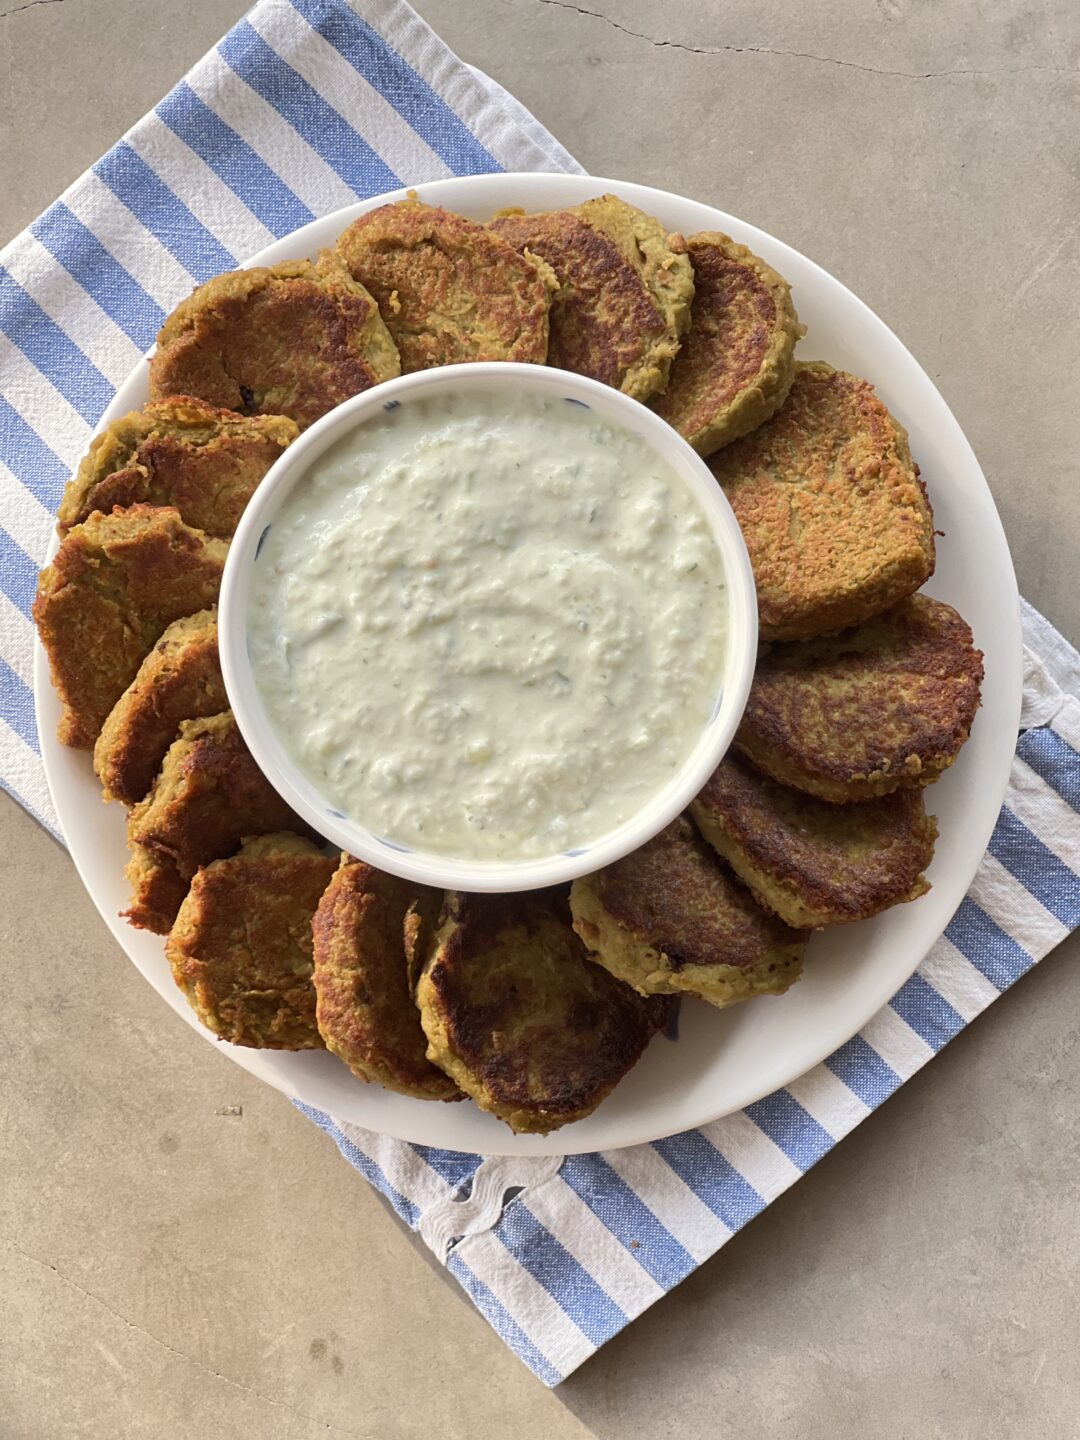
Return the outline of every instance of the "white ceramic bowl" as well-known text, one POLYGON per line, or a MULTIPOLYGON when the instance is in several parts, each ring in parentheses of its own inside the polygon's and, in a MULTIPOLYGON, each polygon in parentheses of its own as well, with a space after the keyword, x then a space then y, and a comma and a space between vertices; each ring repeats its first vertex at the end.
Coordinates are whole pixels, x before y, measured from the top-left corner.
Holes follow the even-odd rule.
POLYGON ((480 892, 525 890, 561 883, 603 867, 645 843, 689 804, 726 752, 742 714, 752 680, 757 648, 757 610, 753 575, 740 530, 726 498, 705 464, 669 425, 639 403, 598 382, 555 369, 522 364, 478 363, 422 371, 390 381, 347 401, 319 420, 286 450, 264 478, 246 510, 230 549, 219 604, 219 645, 226 688, 241 731, 256 761, 282 796, 314 828, 343 849, 385 871, 440 888, 480 892), (722 683, 710 718, 678 773, 629 820, 591 844, 539 858, 506 862, 458 858, 389 842, 337 808, 339 801, 309 778, 286 750, 263 704, 246 644, 249 595, 261 539, 291 492, 330 446, 392 405, 433 394, 496 391, 556 395, 586 404, 607 423, 637 435, 682 478, 705 516, 719 551, 728 586, 728 638, 722 683))

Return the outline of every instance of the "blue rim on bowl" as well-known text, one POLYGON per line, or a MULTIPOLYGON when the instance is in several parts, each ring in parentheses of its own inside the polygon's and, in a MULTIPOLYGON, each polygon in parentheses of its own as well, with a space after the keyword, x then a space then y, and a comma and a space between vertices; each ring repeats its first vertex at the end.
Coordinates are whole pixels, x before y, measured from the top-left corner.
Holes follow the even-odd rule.
POLYGON ((563 883, 606 866, 643 844, 681 812, 706 781, 730 745, 747 700, 757 653, 757 605, 752 570, 738 524, 722 490, 702 460, 665 421, 636 401, 599 382, 552 368, 500 362, 451 366, 408 374, 349 399, 315 423, 282 454, 263 480, 249 504, 230 547, 219 602, 219 641, 225 686, 240 729, 257 763, 290 806, 330 842, 385 871, 439 888, 480 892, 519 891, 563 883), (554 395, 589 407, 607 422, 635 433, 679 474, 699 504, 720 553, 727 583, 728 635, 723 681, 710 719, 678 773, 629 820, 591 844, 541 858, 515 861, 469 860, 419 850, 381 836, 341 812, 288 753, 269 718, 259 692, 247 645, 247 617, 251 581, 259 553, 281 505, 312 464, 346 433, 414 395, 506 389, 554 395))

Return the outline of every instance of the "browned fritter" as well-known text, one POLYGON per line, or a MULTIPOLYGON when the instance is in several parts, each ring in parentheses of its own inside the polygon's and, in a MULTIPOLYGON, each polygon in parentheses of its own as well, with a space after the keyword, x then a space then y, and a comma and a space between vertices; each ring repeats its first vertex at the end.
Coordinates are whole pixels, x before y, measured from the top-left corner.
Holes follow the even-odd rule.
POLYGON ((584 946, 571 927, 566 892, 562 890, 515 895, 448 895, 435 947, 419 979, 416 995, 432 1061, 449 1074, 479 1106, 506 1121, 515 1132, 546 1133, 592 1112, 640 1057, 653 1034, 667 1021, 669 1002, 662 997, 643 997, 589 961, 584 946))
POLYGON ((182 395, 152 402, 114 422, 96 437, 65 490, 58 512, 58 530, 61 535, 96 511, 107 513, 139 503, 176 507, 185 523, 220 538, 231 539, 246 504, 262 478, 299 432, 294 422, 281 415, 247 417, 182 395))
POLYGON ((686 241, 696 283, 690 326, 671 371, 668 389, 655 401, 655 409, 701 454, 706 456, 757 428, 774 414, 788 396, 794 375, 794 348, 803 331, 794 308, 786 280, 748 249, 719 232, 702 232, 686 241))
POLYGON ((863 803, 841 806, 822 801, 768 780, 728 756, 693 803, 692 811, 702 833, 764 904, 790 925, 812 928, 863 920, 899 903, 914 900, 931 888, 922 873, 933 857, 937 825, 925 812, 921 790, 907 790, 863 803))
POLYGON ((178 739, 170 746, 151 792, 128 815, 128 840, 132 855, 126 872, 132 887, 132 903, 125 916, 133 926, 167 934, 189 882, 200 867, 234 852, 245 838, 288 829, 311 833, 269 783, 248 751, 230 710, 222 714, 181 722, 178 739))
POLYGON ((316 1023, 316 998, 312 978, 312 917, 336 864, 301 837, 285 832, 248 841, 236 855, 210 864, 197 873, 167 941, 166 952, 175 980, 204 1025, 225 1041, 252 1048, 295 1050, 324 1048, 316 1023))
POLYGON ((575 208, 530 215, 514 209, 502 212, 487 226, 519 251, 538 255, 551 266, 560 286, 551 307, 548 364, 596 379, 643 401, 666 385, 672 361, 689 320, 694 278, 679 237, 669 237, 658 221, 613 196, 603 196, 575 208))
POLYGON ((105 722, 94 748, 94 768, 104 788, 104 798, 134 805, 148 794, 168 749, 177 736, 182 721, 218 714, 229 707, 218 655, 216 607, 171 623, 142 663, 134 680, 116 703, 105 722))
POLYGON ((175 508, 137 506, 107 515, 96 513, 69 531, 50 566, 40 573, 32 614, 49 661, 52 680, 64 707, 57 733, 62 744, 91 749, 110 711, 136 676, 140 665, 171 621, 215 604, 227 552, 227 543, 184 524, 175 508))
POLYGON ((548 311, 556 281, 542 261, 518 254, 507 241, 461 216, 411 199, 382 206, 356 219, 337 240, 337 251, 353 276, 371 292, 400 353, 402 374, 440 365, 474 361, 516 361, 544 364, 548 348, 548 311))
POLYGON ((782 994, 800 977, 806 936, 759 907, 747 889, 736 881, 685 817, 679 817, 648 843, 601 871, 574 881, 570 896, 575 928, 598 963, 643 994, 692 994, 720 1008, 763 994, 782 994))
POLYGON ((154 400, 172 394, 191 395, 246 415, 285 415, 303 429, 346 399, 400 373, 398 354, 371 295, 350 275, 331 250, 314 262, 301 260, 224 273, 200 285, 164 322, 150 366, 150 391, 154 400))
POLYGON ((807 638, 851 626, 894 605, 916 591, 934 570, 933 515, 902 429, 865 381, 816 361, 799 364, 786 402, 768 422, 715 455, 710 463, 733 508, 747 545, 757 587, 761 639, 769 641, 807 638))
POLYGON ((901 788, 931 784, 951 765, 968 737, 979 703, 984 664, 968 626, 952 607, 920 593, 890 611, 840 635, 778 647, 760 659, 735 745, 761 771, 780 782, 836 803, 869 799, 901 788))
POLYGON ((426 1059, 427 1043, 408 981, 406 955, 406 918, 423 904, 429 914, 441 906, 442 894, 384 873, 346 854, 322 898, 313 919, 314 967, 318 1027, 327 1047, 362 1080, 378 1082, 388 1089, 424 1100, 454 1100, 462 1097, 454 1082, 426 1059))

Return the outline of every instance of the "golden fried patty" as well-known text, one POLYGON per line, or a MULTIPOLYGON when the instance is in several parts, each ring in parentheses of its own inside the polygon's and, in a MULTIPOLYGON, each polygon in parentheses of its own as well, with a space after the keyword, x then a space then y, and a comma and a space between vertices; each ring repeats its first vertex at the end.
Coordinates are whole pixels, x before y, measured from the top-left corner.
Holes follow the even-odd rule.
POLYGON ((95 513, 67 533, 51 565, 41 572, 32 614, 49 661, 52 679, 64 707, 57 733, 62 744, 91 749, 111 710, 135 677, 142 661, 172 621, 215 604, 227 551, 227 543, 183 524, 176 509, 138 505, 109 515, 95 513))
POLYGON ((786 280, 749 250, 718 231, 691 236, 686 245, 693 268, 695 290, 689 329, 671 371, 668 387, 655 402, 655 409, 701 454, 706 456, 757 428, 774 414, 787 397, 794 375, 794 347, 802 332, 786 280))
POLYGON ((216 607, 179 619, 170 624, 140 666, 135 678, 109 713, 94 748, 94 768, 103 786, 105 798, 133 805, 145 797, 183 720, 215 715, 229 708, 218 655, 216 607))
POLYGON ((762 640, 805 639, 853 625, 901 601, 920 587, 934 569, 933 515, 909 451, 906 433, 885 408, 868 382, 816 362, 798 365, 788 399, 770 421, 714 456, 710 463, 733 508, 747 545, 757 587, 762 640))
POLYGON ((139 503, 174 506, 187 524, 223 539, 231 539, 247 502, 269 468, 299 432, 294 422, 282 416, 244 416, 183 395, 152 402, 112 423, 95 438, 64 493, 58 512, 58 529, 61 535, 96 511, 107 513, 139 503))
POLYGON ((451 1079, 426 1059, 427 1043, 408 982, 405 945, 407 917, 422 905, 437 916, 443 895, 384 873, 365 863, 345 855, 321 900, 313 920, 314 966, 318 1027, 328 1049, 340 1058, 359 1079, 377 1082, 391 1090, 425 1100, 460 1099, 460 1091, 451 1079))
POLYGON ((532 257, 521 255, 505 240, 461 216, 411 199, 382 206, 358 218, 339 238, 336 250, 353 276, 371 292, 400 353, 402 374, 440 365, 472 361, 515 361, 543 363, 548 355, 548 310, 556 283, 549 267, 532 257))
POLYGON ((728 756, 693 803, 692 812, 703 834, 765 906, 791 925, 812 928, 866 919, 893 905, 918 898, 930 888, 922 872, 932 859, 937 831, 936 821, 925 814, 921 792, 909 790, 862 803, 838 807, 762 778, 750 768, 728 756))
POLYGON ((131 858, 126 873, 132 888, 132 903, 125 916, 134 926, 167 934, 189 883, 199 867, 235 852, 244 838, 286 829, 307 829, 261 773, 243 740, 230 710, 217 715, 182 722, 178 737, 168 750, 153 789, 128 815, 128 836, 131 858))
POLYGON ((203 1024, 225 1041, 253 1048, 298 1050, 324 1047, 316 1025, 316 998, 312 978, 312 915, 335 869, 335 861, 298 836, 284 832, 251 840, 234 856, 214 862, 197 873, 167 942, 166 952, 175 980, 203 1024))
POLYGON ((545 1133, 590 1114, 638 1059, 652 1036, 667 1018, 667 1002, 657 997, 643 998, 591 962, 571 926, 565 891, 508 895, 448 895, 435 946, 422 971, 415 994, 432 1059, 481 1107, 505 1120, 515 1132, 545 1133))
POLYGON ((330 250, 315 263, 305 260, 223 273, 200 286, 164 321, 150 365, 151 396, 155 399, 172 394, 191 395, 247 415, 287 415, 303 429, 342 401, 400 373, 398 354, 371 295, 350 274, 330 250))
POLYGON ((905 787, 930 785, 951 764, 968 737, 979 702, 983 668, 981 653, 973 647, 971 629, 950 606, 921 594, 843 634, 775 648, 760 660, 735 745, 757 768, 778 781, 836 803, 867 799, 905 787))
POLYGON ((684 816, 678 818, 646 845, 603 870, 574 881, 570 894, 574 927, 596 962, 643 994, 692 994, 720 1008, 763 994, 782 994, 800 977, 806 936, 760 908, 746 889, 734 879, 684 816))
POLYGON ((565 210, 536 214, 513 210, 501 211, 488 227, 519 251, 538 255, 551 266, 560 285, 551 305, 548 364, 600 380, 642 401, 665 387, 671 365, 689 321, 694 282, 690 264, 675 237, 668 236, 661 223, 610 194, 565 210))

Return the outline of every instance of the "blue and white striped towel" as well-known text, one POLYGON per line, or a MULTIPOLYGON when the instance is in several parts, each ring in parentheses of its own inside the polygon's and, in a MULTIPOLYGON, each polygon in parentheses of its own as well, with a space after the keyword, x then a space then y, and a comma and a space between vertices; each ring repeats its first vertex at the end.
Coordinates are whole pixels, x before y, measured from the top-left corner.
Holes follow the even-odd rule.
MULTIPOLYGON (((114 391, 152 341, 164 314, 192 287, 316 215, 404 183, 502 169, 579 170, 569 155, 504 91, 457 60, 401 0, 263 0, 170 95, 0 256, 0 784, 47 825, 57 825, 43 777, 32 711, 30 602, 62 486, 114 391)), ((488 1158, 404 1144, 307 1112, 447 1264, 492 1326, 546 1384, 554 1385, 709 1256, 843 1137, 1080 921, 1080 658, 1034 610, 1024 608, 1028 657, 1023 724, 1007 802, 971 892, 919 971, 855 1039, 789 1087, 718 1123, 656 1143, 605 1154, 545 1159, 488 1158)))

